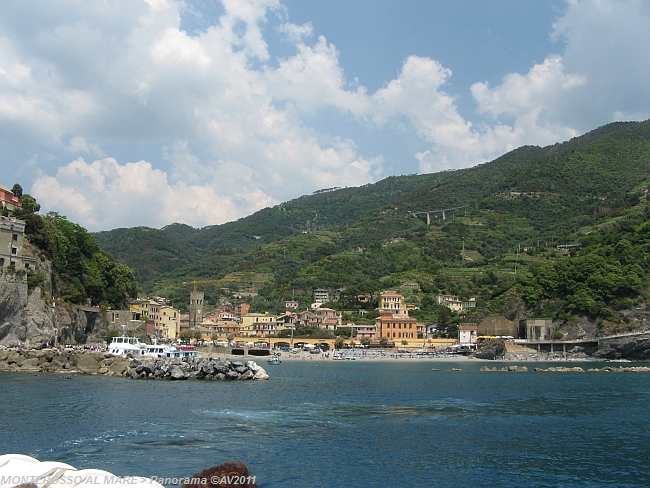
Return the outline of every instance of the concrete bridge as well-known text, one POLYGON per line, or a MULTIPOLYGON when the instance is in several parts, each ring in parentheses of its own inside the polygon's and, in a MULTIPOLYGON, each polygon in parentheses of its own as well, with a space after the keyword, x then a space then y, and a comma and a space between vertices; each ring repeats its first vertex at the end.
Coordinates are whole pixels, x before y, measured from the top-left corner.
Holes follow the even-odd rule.
POLYGON ((452 213, 468 206, 466 205, 462 206, 444 209, 415 212, 411 213, 416 216, 425 215, 426 217, 426 224, 430 226, 431 220, 431 215, 441 214, 443 220, 446 220, 447 214, 451 212, 452 213))

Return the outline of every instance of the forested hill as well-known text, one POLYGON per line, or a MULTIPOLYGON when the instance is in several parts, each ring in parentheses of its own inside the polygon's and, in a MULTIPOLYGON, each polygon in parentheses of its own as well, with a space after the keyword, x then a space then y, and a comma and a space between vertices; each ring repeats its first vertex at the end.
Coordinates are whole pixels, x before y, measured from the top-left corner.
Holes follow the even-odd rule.
MULTIPOLYGON (((144 228, 122 229, 96 234, 98 242, 118 260, 134 268, 142 290, 173 299, 174 306, 185 309, 190 290, 181 283, 193 280, 222 280, 218 283, 202 285, 208 309, 215 305, 227 286, 231 292, 253 293, 252 312, 281 312, 286 299, 293 297, 307 308, 314 287, 343 290, 329 306, 345 310, 376 307, 376 303, 360 304, 353 298, 359 294, 374 294, 391 288, 404 294, 408 303, 420 309, 412 313, 427 324, 438 320, 453 335, 455 322, 479 320, 488 314, 502 314, 511 319, 534 316, 551 318, 563 327, 558 333, 570 338, 597 329, 601 333, 632 329, 642 322, 630 317, 647 301, 650 266, 650 207, 647 196, 650 185, 650 123, 613 123, 564 143, 543 147, 525 146, 477 167, 433 174, 391 177, 371 185, 322 192, 293 200, 230 223, 197 230, 177 223, 159 230, 144 228), (449 317, 446 309, 432 302, 433 293, 460 295, 461 299, 476 297, 478 306, 465 316, 449 317), (430 224, 420 212, 454 208, 451 212, 430 214, 430 224)), ((372 319, 372 310, 363 315, 348 311, 345 319, 361 323, 372 319)))
MULTIPOLYGON (((93 234, 104 249, 134 269, 139 282, 146 285, 167 274, 215 254, 215 259, 238 262, 244 259, 243 255, 264 245, 305 232, 321 231, 358 220, 388 208, 414 212, 466 205, 472 207, 489 206, 504 212, 523 204, 499 197, 511 192, 537 194, 537 205, 519 209, 539 231, 562 223, 557 219, 566 219, 605 199, 610 202, 605 206, 620 205, 626 194, 643 184, 650 173, 650 122, 641 122, 612 123, 566 142, 545 147, 527 146, 512 151, 491 162, 473 168, 432 174, 389 177, 377 183, 355 188, 345 188, 301 197, 271 208, 267 208, 234 222, 197 229, 183 224, 172 224, 159 230, 143 227, 115 230, 93 234)), ((223 270, 208 266, 210 272, 223 270)))

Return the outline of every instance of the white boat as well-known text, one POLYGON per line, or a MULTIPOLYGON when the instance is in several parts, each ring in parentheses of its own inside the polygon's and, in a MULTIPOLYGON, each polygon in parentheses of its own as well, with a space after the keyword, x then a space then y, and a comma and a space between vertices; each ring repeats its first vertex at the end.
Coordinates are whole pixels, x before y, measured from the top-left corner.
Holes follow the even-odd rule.
POLYGON ((279 356, 275 355, 268 359, 267 362, 268 364, 277 365, 281 364, 281 362, 279 358, 279 356))
POLYGON ((174 358, 191 357, 197 357, 198 353, 196 346, 180 345, 173 345, 169 346, 162 357, 174 358))
POLYGON ((167 357, 167 353, 170 349, 170 345, 158 345, 154 344, 152 345, 145 345, 141 353, 143 356, 159 358, 163 357, 167 357))
POLYGON ((113 337, 111 342, 108 347, 108 353, 117 356, 124 356, 128 354, 131 354, 135 356, 140 356, 142 353, 144 345, 140 344, 139 339, 134 337, 120 336, 118 337, 113 337))

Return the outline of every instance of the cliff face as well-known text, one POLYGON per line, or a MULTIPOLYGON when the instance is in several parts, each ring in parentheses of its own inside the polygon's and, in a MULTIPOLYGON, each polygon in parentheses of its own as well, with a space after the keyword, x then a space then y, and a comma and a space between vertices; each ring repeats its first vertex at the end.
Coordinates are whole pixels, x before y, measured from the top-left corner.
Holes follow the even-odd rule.
POLYGON ((52 288, 52 270, 51 263, 39 260, 36 271, 44 275, 43 289, 37 287, 30 291, 25 283, 25 274, 9 272, 0 272, 0 345, 15 345, 22 344, 33 349, 55 344, 55 336, 59 343, 85 343, 92 332, 94 340, 104 340, 107 328, 105 316, 100 316, 96 313, 90 313, 91 321, 79 307, 61 302, 57 303, 45 298, 50 296, 52 288))
POLYGON ((600 345, 600 349, 594 354, 595 357, 605 359, 618 359, 641 360, 650 360, 650 334, 631 337, 624 337, 602 341, 600 345))

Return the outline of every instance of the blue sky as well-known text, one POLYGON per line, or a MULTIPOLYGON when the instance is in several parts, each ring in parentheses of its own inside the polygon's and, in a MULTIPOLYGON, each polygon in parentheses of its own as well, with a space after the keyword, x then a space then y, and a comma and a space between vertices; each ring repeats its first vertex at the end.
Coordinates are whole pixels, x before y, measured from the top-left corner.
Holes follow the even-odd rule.
POLYGON ((40 200, 44 211, 55 210, 92 230, 143 225, 158 227, 177 221, 199 227, 233 220, 268 206, 326 187, 363 185, 396 174, 426 173, 481 164, 523 144, 553 144, 615 120, 643 120, 650 117, 650 3, 644 0, 415 1, 263 0, 96 0, 27 0, 0 3, 0 183, 10 186, 17 182, 40 200))

